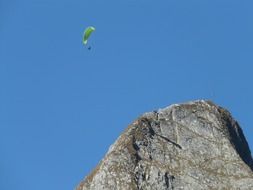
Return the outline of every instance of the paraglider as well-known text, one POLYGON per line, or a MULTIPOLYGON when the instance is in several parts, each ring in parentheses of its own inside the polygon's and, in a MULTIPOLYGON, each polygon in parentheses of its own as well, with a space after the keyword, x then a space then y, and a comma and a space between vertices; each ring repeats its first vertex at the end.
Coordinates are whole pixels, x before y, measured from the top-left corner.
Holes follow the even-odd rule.
MULTIPOLYGON (((91 33, 95 31, 95 28, 91 26, 90 26, 86 28, 84 32, 83 39, 83 44, 86 45, 87 45, 89 37, 90 37, 91 33)), ((92 48, 89 46, 88 49, 89 50, 92 48)))

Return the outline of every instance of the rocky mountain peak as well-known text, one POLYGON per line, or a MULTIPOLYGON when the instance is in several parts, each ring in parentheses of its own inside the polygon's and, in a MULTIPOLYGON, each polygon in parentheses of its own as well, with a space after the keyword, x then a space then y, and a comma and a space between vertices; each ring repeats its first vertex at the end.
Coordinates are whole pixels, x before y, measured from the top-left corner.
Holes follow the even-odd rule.
POLYGON ((241 128, 228 111, 216 105, 210 101, 199 100, 182 104, 175 104, 166 108, 144 114, 136 120, 124 131, 110 148, 106 155, 97 166, 79 185, 75 190, 163 190, 182 189, 186 190, 199 189, 235 189, 248 190, 253 189, 253 162, 250 150, 241 128))

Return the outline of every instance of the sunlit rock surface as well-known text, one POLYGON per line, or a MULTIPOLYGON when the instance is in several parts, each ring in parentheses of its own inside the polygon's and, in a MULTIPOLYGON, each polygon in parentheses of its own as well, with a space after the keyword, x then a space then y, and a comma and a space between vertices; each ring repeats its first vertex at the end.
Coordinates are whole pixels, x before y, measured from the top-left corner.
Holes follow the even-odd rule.
POLYGON ((253 190, 253 162, 247 142, 239 125, 232 117, 228 111, 216 105, 209 101, 196 101, 183 104, 176 104, 160 110, 144 114, 135 121, 125 130, 111 147, 105 156, 97 166, 79 185, 75 190, 180 190, 218 189, 237 190, 253 190))

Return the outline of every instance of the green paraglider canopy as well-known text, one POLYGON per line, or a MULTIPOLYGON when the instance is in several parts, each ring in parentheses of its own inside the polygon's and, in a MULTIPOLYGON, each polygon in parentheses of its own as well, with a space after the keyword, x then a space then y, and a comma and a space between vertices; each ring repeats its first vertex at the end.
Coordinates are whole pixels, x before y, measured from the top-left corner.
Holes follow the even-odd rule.
POLYGON ((90 36, 93 31, 95 31, 95 28, 91 26, 90 26, 86 28, 84 32, 83 41, 84 45, 86 45, 90 36))

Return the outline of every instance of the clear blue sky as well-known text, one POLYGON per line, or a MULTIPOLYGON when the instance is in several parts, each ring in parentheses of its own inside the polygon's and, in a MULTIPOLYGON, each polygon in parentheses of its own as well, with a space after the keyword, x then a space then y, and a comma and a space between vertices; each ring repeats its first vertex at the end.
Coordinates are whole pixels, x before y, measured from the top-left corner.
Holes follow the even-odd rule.
POLYGON ((96 165, 122 131, 140 114, 176 103, 199 99, 211 99, 218 104, 229 109, 240 124, 252 150, 253 146, 252 112, 253 98, 253 18, 253 1, 217 0, 112 0, 105 1, 99 0, 21 0, 0 0, 0 190, 72 190, 96 165), (82 41, 83 30, 90 25, 96 26, 96 30, 92 35, 89 42, 92 47, 90 51, 83 46, 82 41))

